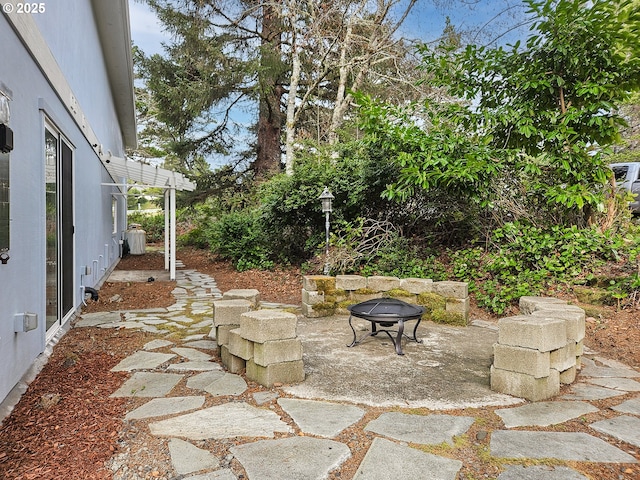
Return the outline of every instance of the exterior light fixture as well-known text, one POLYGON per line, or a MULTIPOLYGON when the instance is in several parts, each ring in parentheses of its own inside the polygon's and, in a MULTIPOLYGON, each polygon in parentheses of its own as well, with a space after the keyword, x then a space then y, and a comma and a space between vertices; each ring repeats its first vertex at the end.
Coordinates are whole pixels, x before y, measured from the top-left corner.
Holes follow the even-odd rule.
POLYGON ((325 256, 324 275, 328 275, 330 270, 329 265, 329 243, 330 221, 330 214, 332 211, 332 201, 335 197, 331 193, 326 186, 319 198, 322 203, 322 212, 325 213, 325 240, 326 245, 325 256))

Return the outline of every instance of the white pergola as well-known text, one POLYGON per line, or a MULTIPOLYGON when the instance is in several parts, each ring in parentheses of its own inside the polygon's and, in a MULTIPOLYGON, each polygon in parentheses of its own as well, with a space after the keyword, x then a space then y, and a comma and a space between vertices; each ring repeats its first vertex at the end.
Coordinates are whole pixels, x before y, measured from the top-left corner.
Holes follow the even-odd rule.
POLYGON ((193 191, 196 185, 181 174, 152 165, 117 157, 107 154, 102 162, 115 183, 103 183, 104 186, 119 187, 126 198, 128 188, 133 187, 126 180, 134 181, 135 187, 146 188, 159 188, 164 190, 165 209, 164 249, 165 261, 165 270, 169 270, 171 281, 176 279, 176 191, 193 191), (124 183, 116 183, 120 180, 124 179, 124 183))

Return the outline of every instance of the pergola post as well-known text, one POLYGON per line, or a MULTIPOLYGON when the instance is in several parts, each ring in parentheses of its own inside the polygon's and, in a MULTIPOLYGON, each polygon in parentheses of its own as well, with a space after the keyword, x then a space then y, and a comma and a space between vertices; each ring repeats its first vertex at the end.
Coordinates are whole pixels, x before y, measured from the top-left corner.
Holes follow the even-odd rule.
POLYGON ((169 225, 170 227, 169 218, 170 220, 169 211, 169 190, 165 188, 164 193, 164 269, 168 271, 170 263, 169 240, 169 225))
POLYGON ((172 184, 169 190, 170 194, 170 238, 170 280, 175 280, 176 276, 176 190, 175 185, 172 181, 172 184))

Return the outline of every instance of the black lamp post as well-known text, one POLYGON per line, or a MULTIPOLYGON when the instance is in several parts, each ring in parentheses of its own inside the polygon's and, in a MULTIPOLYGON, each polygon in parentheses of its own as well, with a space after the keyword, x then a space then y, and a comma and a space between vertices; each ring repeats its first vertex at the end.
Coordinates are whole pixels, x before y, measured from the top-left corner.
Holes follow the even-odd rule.
POLYGON ((325 213, 326 247, 325 256, 324 275, 329 275, 329 242, 330 220, 330 212, 332 212, 332 201, 334 197, 328 189, 326 186, 319 198, 322 203, 322 212, 325 213))

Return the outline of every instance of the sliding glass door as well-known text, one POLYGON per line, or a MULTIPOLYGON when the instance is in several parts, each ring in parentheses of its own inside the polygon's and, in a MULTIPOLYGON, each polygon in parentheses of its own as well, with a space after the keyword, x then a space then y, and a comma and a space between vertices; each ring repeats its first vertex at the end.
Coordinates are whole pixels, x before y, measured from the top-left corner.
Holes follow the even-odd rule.
POLYGON ((74 308, 73 247, 73 151, 70 145, 54 127, 47 123, 45 130, 45 191, 46 213, 45 229, 46 247, 46 321, 47 337, 52 336, 61 325, 64 319, 74 308))

